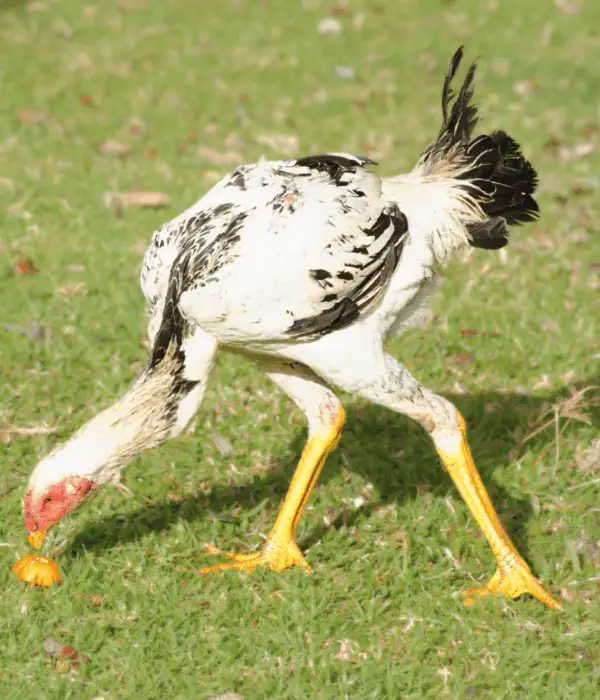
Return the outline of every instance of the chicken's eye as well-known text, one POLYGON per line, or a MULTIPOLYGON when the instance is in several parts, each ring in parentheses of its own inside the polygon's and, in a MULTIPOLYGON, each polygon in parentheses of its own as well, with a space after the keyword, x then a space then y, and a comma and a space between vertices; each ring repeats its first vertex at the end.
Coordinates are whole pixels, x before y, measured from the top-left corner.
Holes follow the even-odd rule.
POLYGON ((53 501, 52 497, 51 496, 47 496, 44 500, 43 503, 44 506, 51 504, 53 501))

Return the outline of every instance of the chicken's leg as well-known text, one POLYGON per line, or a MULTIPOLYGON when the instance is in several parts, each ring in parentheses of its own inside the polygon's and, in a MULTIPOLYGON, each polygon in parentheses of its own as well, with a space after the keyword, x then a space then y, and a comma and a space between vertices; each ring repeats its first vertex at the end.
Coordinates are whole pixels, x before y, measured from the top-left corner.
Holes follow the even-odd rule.
MULTIPOLYGON (((303 409, 309 420, 309 436, 277 519, 262 551, 251 554, 225 553, 230 561, 202 568, 201 573, 205 574, 227 569, 235 569, 251 572, 258 566, 268 565, 271 570, 280 571, 300 563, 306 570, 310 568, 296 542, 296 529, 310 495, 328 455, 338 444, 345 419, 345 412, 336 396, 305 370, 298 369, 268 374, 303 409)), ((217 548, 208 547, 210 553, 221 553, 217 548)))
MULTIPOLYGON (((466 592, 479 594, 500 593, 512 598, 528 592, 552 609, 560 609, 560 604, 550 596, 533 575, 501 524, 475 466, 467 441, 465 423, 461 415, 451 403, 422 386, 408 371, 392 357, 381 352, 368 342, 361 346, 361 338, 357 337, 353 346, 353 363, 350 367, 340 363, 323 366, 313 363, 312 367, 330 381, 344 389, 373 402, 409 416, 419 422, 430 434, 437 450, 461 495, 487 538, 498 564, 496 572, 484 587, 466 592)), ((331 356, 337 357, 341 352, 332 342, 331 356)), ((345 347, 351 342, 344 338, 345 347)))
POLYGON ((471 588, 462 592, 466 595, 473 594, 484 595, 501 593, 510 598, 515 598, 525 593, 529 593, 555 611, 561 608, 560 604, 549 594, 532 574, 527 564, 520 555, 500 522, 474 463, 466 437, 466 426, 462 415, 457 411, 459 435, 450 435, 434 430, 432 434, 437 451, 461 495, 486 537, 498 564, 498 568, 486 585, 480 588, 471 588))

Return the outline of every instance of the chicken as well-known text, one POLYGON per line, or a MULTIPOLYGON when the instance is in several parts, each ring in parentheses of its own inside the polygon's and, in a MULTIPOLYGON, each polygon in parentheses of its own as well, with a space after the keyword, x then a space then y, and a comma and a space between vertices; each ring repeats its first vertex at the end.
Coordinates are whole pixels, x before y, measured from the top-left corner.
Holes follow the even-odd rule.
POLYGON ((148 364, 128 392, 40 462, 31 474, 24 502, 25 523, 33 546, 40 547, 47 529, 82 503, 99 485, 118 481, 122 470, 137 454, 179 434, 200 406, 219 348, 252 359, 298 405, 308 421, 308 439, 277 519, 262 551, 251 554, 228 554, 228 561, 204 568, 204 573, 230 569, 249 571, 264 565, 277 572, 297 564, 310 569, 296 542, 296 528, 328 454, 337 446, 346 417, 333 386, 415 419, 428 432, 443 463, 484 534, 497 561, 497 570, 486 585, 469 593, 501 593, 512 598, 528 592, 554 610, 560 607, 533 575, 502 526, 477 471, 467 441, 465 420, 450 402, 421 385, 399 361, 384 351, 384 342, 402 331, 431 297, 436 273, 454 254, 468 246, 493 250, 507 245, 510 227, 536 219, 539 209, 533 197, 538 176, 514 140, 502 131, 472 138, 478 115, 472 103, 475 64, 471 65, 457 97, 450 88, 462 58, 462 47, 452 57, 442 91, 442 125, 438 136, 408 174, 381 179, 367 167, 375 164, 366 157, 335 153, 245 165, 234 169, 188 210, 156 231, 146 252, 141 273, 141 285, 150 310, 149 332, 151 348, 148 364))

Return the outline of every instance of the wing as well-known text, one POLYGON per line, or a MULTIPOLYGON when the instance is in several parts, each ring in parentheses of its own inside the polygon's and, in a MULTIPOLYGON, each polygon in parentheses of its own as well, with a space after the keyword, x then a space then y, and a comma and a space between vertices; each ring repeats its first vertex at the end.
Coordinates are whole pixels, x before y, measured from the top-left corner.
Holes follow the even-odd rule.
MULTIPOLYGON (((397 266, 408 227, 406 218, 395 204, 384 204, 381 200, 381 188, 379 178, 363 167, 375 162, 367 158, 345 154, 331 153, 301 158, 291 162, 296 178, 307 178, 305 195, 308 202, 313 201, 319 212, 314 223, 315 239, 307 241, 306 262, 312 262, 310 267, 301 271, 313 283, 313 289, 291 314, 297 317, 286 330, 286 337, 297 339, 313 339, 351 324, 377 304, 397 266)), ((302 227, 301 222, 297 221, 294 227, 302 227)))
POLYGON ((290 340, 309 340, 349 325, 376 305, 397 265, 408 228, 406 218, 395 204, 381 201, 381 179, 363 167, 371 160, 343 154, 324 154, 289 161, 265 162, 231 173, 224 188, 239 202, 245 197, 244 220, 238 232, 238 240, 229 252, 228 260, 210 275, 194 266, 195 281, 188 286, 181 299, 185 314, 226 342, 290 340))
POLYGON ((353 323, 378 303, 397 265, 408 228, 407 219, 395 204, 382 201, 380 179, 364 167, 372 160, 344 154, 325 154, 287 161, 262 161, 252 166, 241 166, 228 175, 192 208, 156 233, 144 260, 143 287, 148 299, 162 309, 167 289, 175 291, 182 313, 224 342, 310 340, 353 323))
POLYGON ((179 289, 183 290, 202 277, 208 279, 225 263, 229 251, 239 240, 238 233, 247 211, 246 202, 226 192, 226 187, 230 186, 230 178, 226 178, 189 209, 176 218, 160 227, 154 234, 144 255, 140 277, 140 284, 150 310, 151 322, 150 334, 152 338, 160 320, 171 277, 176 261, 179 278, 179 289), (185 267, 185 277, 181 273, 185 267))
POLYGON ((351 324, 377 304, 398 264, 408 227, 406 218, 394 203, 384 206, 374 223, 366 227, 359 227, 362 240, 354 240, 349 247, 346 243, 330 248, 332 259, 328 269, 314 268, 307 271, 310 276, 324 291, 312 299, 313 313, 295 320, 287 330, 287 335, 294 338, 315 338, 351 324))

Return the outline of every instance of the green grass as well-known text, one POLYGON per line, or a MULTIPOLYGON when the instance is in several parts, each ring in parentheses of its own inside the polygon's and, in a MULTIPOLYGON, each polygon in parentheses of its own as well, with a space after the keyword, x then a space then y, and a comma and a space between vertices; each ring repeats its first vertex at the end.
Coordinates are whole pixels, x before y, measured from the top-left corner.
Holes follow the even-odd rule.
POLYGON ((591 698, 598 695, 600 648, 598 482, 600 465, 590 458, 600 417, 588 406, 591 425, 569 418, 568 391, 598 385, 598 328, 600 155, 572 156, 575 145, 598 142, 600 4, 587 2, 573 14, 537 0, 467 2, 351 0, 340 35, 320 35, 316 29, 332 2, 132 0, 81 3, 75 0, 0 3, 0 317, 1 532, 0 537, 0 695, 9 698, 202 698, 231 691, 248 698, 591 698), (541 174, 541 221, 515 233, 505 256, 480 250, 450 266, 426 328, 411 330, 390 348, 425 384, 455 401, 471 427, 473 453, 502 519, 536 573, 566 604, 562 614, 551 613, 532 599, 493 599, 465 609, 453 593, 493 573, 493 557, 421 429, 406 419, 345 396, 349 419, 341 446, 330 460, 309 505, 298 536, 315 571, 200 577, 205 542, 236 548, 259 546, 275 517, 304 438, 303 418, 252 366, 223 355, 196 423, 184 436, 134 461, 124 479, 136 496, 128 500, 109 487, 49 535, 45 551, 58 560, 66 580, 60 588, 27 591, 9 571, 14 560, 28 552, 20 505, 28 474, 41 455, 126 389, 146 359, 143 299, 137 283, 142 251, 154 228, 195 201, 230 166, 215 164, 201 147, 236 153, 245 161, 282 154, 265 144, 272 134, 297 137, 297 153, 346 150, 376 156, 385 175, 408 169, 439 127, 439 93, 447 59, 461 42, 471 58, 479 56, 478 97, 486 129, 504 128, 517 137, 541 174), (172 198, 168 210, 128 209, 119 218, 102 194, 135 189, 163 191, 172 198), (91 664, 61 675, 41 648, 48 634, 89 654, 91 664), (96 148, 110 139, 132 146, 122 159, 101 154, 96 148), (37 341, 4 328, 35 323, 48 330, 37 341), (46 424, 59 430, 49 435, 21 437, 10 430, 46 424), (37 276, 16 276, 13 262, 29 257, 41 271, 37 276), (223 457, 209 437, 214 433, 230 441, 236 453, 223 457), (553 423, 526 442, 525 436, 552 417, 558 404, 558 446, 553 423), (336 66, 352 67, 354 78, 338 77, 336 66))

